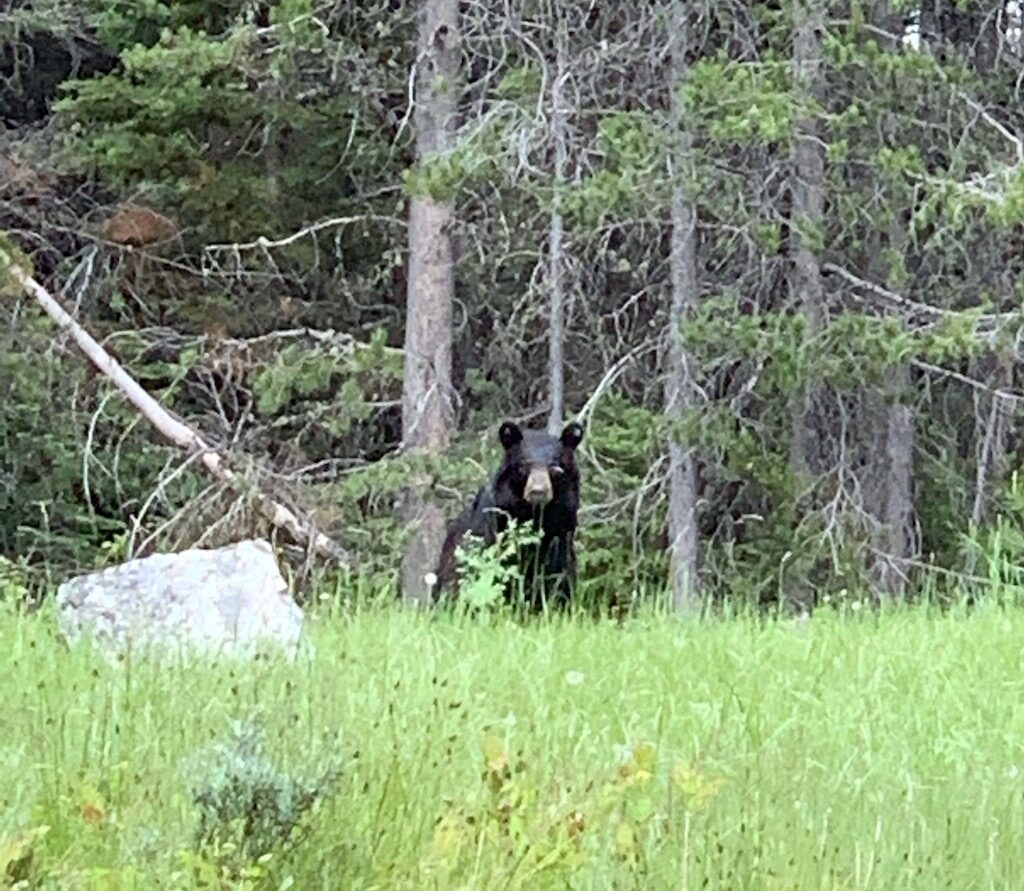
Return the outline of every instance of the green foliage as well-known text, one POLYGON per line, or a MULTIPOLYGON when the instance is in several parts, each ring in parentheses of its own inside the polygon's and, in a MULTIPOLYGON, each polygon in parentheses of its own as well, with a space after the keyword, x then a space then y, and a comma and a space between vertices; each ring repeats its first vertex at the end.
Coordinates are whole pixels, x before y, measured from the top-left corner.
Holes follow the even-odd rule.
POLYGON ((30 594, 28 570, 24 563, 13 561, 0 554, 0 603, 7 607, 18 608, 27 602, 30 594))
POLYGON ((11 270, 15 265, 25 274, 30 276, 34 275, 33 265, 29 257, 14 244, 6 233, 0 231, 0 300, 19 296, 24 291, 20 280, 15 279, 11 270))
POLYGON ((686 125, 717 141, 744 143, 756 141, 788 142, 794 117, 813 111, 794 99, 788 62, 767 56, 752 64, 726 59, 702 59, 692 66, 682 90, 686 125))
POLYGON ((992 519, 979 529, 971 529, 961 537, 959 554, 968 558, 973 566, 977 566, 977 573, 988 582, 995 597, 1004 602, 1020 605, 1024 600, 1024 480, 1018 468, 1012 472, 1008 481, 999 494, 992 519))
MULTIPOLYGON (((405 533, 396 508, 411 473, 426 473, 450 515, 495 467, 493 428, 500 414, 534 411, 545 399, 546 295, 539 276, 550 213, 563 213, 569 262, 568 405, 585 405, 612 362, 631 358, 597 406, 582 453, 581 589, 594 603, 661 595, 665 580, 665 445, 670 435, 696 448, 700 460, 703 552, 715 595, 753 599, 803 572, 824 592, 849 588, 875 520, 860 502, 882 406, 895 399, 914 408, 917 514, 924 553, 955 567, 979 451, 963 380, 964 366, 993 347, 990 312, 1015 313, 1023 285, 1016 230, 1024 216, 1024 180, 1006 134, 1021 131, 1013 55, 986 56, 983 16, 968 3, 939 4, 943 45, 922 53, 889 45, 882 8, 857 2, 823 31, 822 89, 811 102, 794 75, 792 6, 765 3, 712 11, 692 33, 683 85, 668 83, 666 17, 636 4, 619 17, 564 18, 572 81, 567 177, 556 183, 544 68, 555 69, 549 7, 526 4, 512 30, 499 4, 471 4, 466 78, 449 84, 461 126, 451 149, 413 165, 408 88, 416 53, 414 6, 377 0, 328 7, 305 0, 45 1, 3 16, 0 51, 17 60, 9 91, 30 93, 51 74, 47 47, 74 58, 52 122, 17 133, 12 163, 39 169, 39 189, 4 191, 0 224, 18 234, 56 293, 75 285, 76 310, 101 340, 113 337, 124 365, 171 408, 295 483, 294 497, 358 554, 362 590, 387 591, 405 533), (411 195, 453 203, 459 229, 456 364, 463 435, 445 459, 423 461, 390 454, 401 441, 399 397, 407 244, 401 221, 411 195), (665 423, 661 374, 643 351, 663 334, 671 274, 671 201, 680 189, 697 212, 698 299, 681 332, 703 399, 698 409, 665 423), (131 255, 80 237, 117 202, 139 197, 173 216, 182 234, 174 258, 131 255), (820 330, 809 331, 787 273, 794 240, 859 277, 905 295, 903 302, 828 275, 820 330), (797 485, 790 465, 795 400, 814 394, 823 417, 825 458, 813 492, 797 485), (815 220, 793 211, 796 126, 820 133, 825 153, 823 216, 815 220), (681 171, 673 158, 672 99, 681 97, 688 155, 681 171), (364 216, 384 221, 370 225, 326 224, 274 248, 256 241, 301 232, 316 221, 364 216), (284 334, 284 328, 345 331, 352 345, 284 334), (236 252, 204 247, 233 241, 254 243, 236 252)), ((104 564, 124 554, 126 531, 172 455, 144 433, 130 409, 50 344, 50 329, 9 300, 11 333, 0 349, 0 551, 53 569, 104 564)), ((148 505, 156 528, 200 486, 189 472, 148 505)), ((16 292, 0 260, 0 293, 16 292)), ((998 336, 1013 342, 1020 325, 1005 322, 998 336)))
POLYGON ((705 298, 698 310, 685 319, 680 334, 686 347, 707 367, 713 362, 727 363, 742 360, 756 366, 764 365, 770 376, 766 384, 776 386, 785 391, 791 390, 801 382, 801 361, 809 351, 804 346, 805 319, 802 315, 791 313, 742 313, 735 295, 724 294, 705 298))
POLYGON ((490 157, 471 142, 466 142, 447 152, 434 154, 404 171, 402 176, 405 193, 411 196, 427 196, 438 202, 451 202, 460 189, 490 166, 490 157))
POLYGON ((505 73, 497 85, 495 91, 496 96, 516 103, 528 111, 532 111, 538 100, 542 84, 542 77, 537 65, 528 62, 516 67, 512 68, 505 73))
POLYGON ((589 232, 596 230, 609 218, 642 217, 649 208, 653 195, 666 191, 664 182, 656 174, 656 167, 664 156, 666 137, 651 115, 635 112, 616 112, 605 115, 599 120, 596 139, 597 149, 604 162, 601 167, 578 183, 557 189, 553 200, 574 226, 589 232))
POLYGON ((240 0, 216 0, 210 3, 199 0, 171 0, 167 3, 160 0, 86 0, 85 6, 90 24, 94 27, 99 38, 110 51, 117 52, 126 47, 151 47, 158 43, 165 32, 185 29, 209 34, 223 31, 245 8, 245 3, 240 0))
MULTIPOLYGON (((734 295, 707 298, 683 324, 681 336, 696 364, 710 379, 731 367, 736 380, 747 381, 751 409, 739 413, 731 396, 699 405, 679 418, 670 431, 681 441, 690 445, 715 469, 709 473, 707 499, 713 504, 724 490, 733 490, 734 513, 747 515, 741 531, 704 541, 704 564, 713 577, 729 579, 729 597, 747 600, 775 599, 784 577, 815 577, 819 595, 862 586, 864 560, 853 544, 865 534, 851 527, 842 537, 851 550, 831 549, 828 569, 817 563, 821 522, 800 500, 808 494, 791 473, 791 402, 793 395, 817 387, 829 387, 835 398, 857 399, 869 386, 888 400, 894 398, 890 383, 896 370, 913 359, 939 364, 959 363, 978 354, 980 309, 947 313, 930 326, 910 330, 891 317, 850 311, 835 315, 813 338, 806 337, 804 316, 790 313, 743 313, 734 295)), ((947 466, 937 478, 935 468, 921 483, 921 518, 937 547, 957 525, 957 470, 947 466)))
POLYGON ((318 414, 320 430, 332 437, 344 437, 354 425, 369 419, 377 401, 396 390, 401 380, 400 355, 384 346, 382 332, 377 332, 369 344, 347 344, 312 350, 306 343, 286 346, 254 375, 253 386, 258 410, 264 415, 276 415, 285 411, 293 412, 311 402, 318 414))
MULTIPOLYGON (((293 93, 302 91, 306 65, 318 66, 328 51, 355 57, 364 50, 341 34, 324 34, 308 0, 284 0, 267 5, 272 30, 258 32, 251 4, 236 2, 201 3, 148 1, 142 4, 93 2, 87 7, 89 20, 121 65, 108 75, 69 81, 56 108, 64 139, 64 163, 69 170, 95 173, 122 195, 145 191, 152 202, 178 211, 185 223, 220 240, 236 240, 297 228, 313 217, 338 213, 340 203, 350 199, 351 176, 366 162, 377 171, 391 163, 391 148, 375 118, 375 101, 363 85, 343 82, 329 89, 311 89, 312 99, 294 100, 293 93), (337 158, 347 158, 346 170, 338 176, 337 158)), ((387 28, 398 33, 403 16, 387 28)), ((394 71, 394 59, 383 70, 389 77, 394 71)))
POLYGON ((242 39, 214 42, 203 33, 183 28, 162 31, 154 46, 137 45, 121 53, 123 70, 107 76, 67 83, 67 95, 56 107, 57 112, 66 116, 68 127, 81 133, 72 144, 76 164, 93 170, 116 186, 126 189, 137 182, 163 185, 170 199, 190 188, 191 182, 200 177, 204 147, 194 137, 218 127, 234 128, 257 114, 256 96, 249 91, 237 62, 245 48, 242 39))
POLYGON ((767 396, 772 388, 784 394, 812 384, 828 385, 842 391, 855 391, 865 386, 881 386, 895 367, 915 357, 938 363, 960 360, 977 354, 981 343, 976 332, 983 309, 946 313, 932 326, 910 332, 892 317, 849 311, 838 315, 811 340, 806 338, 804 316, 790 313, 742 313, 733 296, 724 295, 703 300, 700 310, 686 319, 681 333, 688 349, 710 369, 716 363, 743 362, 765 368, 758 377, 757 390, 767 396))
POLYGON ((664 575, 664 555, 660 540, 664 529, 663 507, 651 480, 659 473, 663 444, 661 415, 633 403, 612 392, 598 402, 588 424, 587 437, 578 456, 583 480, 580 515, 581 527, 575 539, 579 568, 578 597, 583 605, 603 608, 609 605, 628 605, 660 589, 664 575))
POLYGON ((260 372, 253 382, 259 410, 266 413, 275 413, 296 396, 308 396, 318 390, 325 388, 330 381, 338 365, 337 357, 328 353, 311 353, 303 346, 291 346, 282 350, 271 364, 260 372))
POLYGON ((401 552, 407 531, 395 508, 410 480, 424 477, 434 481, 435 490, 445 491, 449 497, 441 500, 449 516, 454 516, 493 470, 488 462, 489 444, 463 442, 443 458, 404 453, 392 454, 378 461, 360 466, 346 473, 327 489, 325 496, 341 518, 338 528, 333 530, 338 541, 360 555, 359 574, 367 579, 371 590, 386 588, 391 597, 399 561, 395 557, 401 552))
POLYGON ((296 842, 300 824, 334 794, 341 773, 337 767, 330 767, 314 780, 304 780, 283 772, 271 762, 265 752, 264 730, 252 722, 234 722, 230 739, 197 758, 195 770, 203 776, 193 782, 193 800, 200 813, 195 842, 199 851, 235 875, 258 864, 296 842))
POLYGON ((38 843, 45 837, 49 830, 48 826, 42 825, 23 831, 0 841, 0 878, 4 878, 4 883, 16 888, 28 887, 34 878, 33 864, 38 843))
POLYGON ((467 536, 456 550, 456 558, 460 573, 459 600, 472 610, 486 610, 493 609, 501 604, 507 590, 511 589, 522 601, 524 576, 518 560, 521 550, 533 546, 540 542, 540 534, 529 527, 512 524, 499 536, 495 543, 489 546, 471 536, 467 536))
POLYGON ((563 213, 572 221, 573 225, 586 230, 595 230, 611 216, 628 217, 637 206, 641 192, 637 175, 631 170, 618 171, 600 170, 582 181, 580 185, 565 189, 557 198, 563 213))
POLYGON ((89 499, 83 498, 83 443, 90 438, 90 417, 68 417, 66 395, 83 385, 83 366, 66 365, 49 347, 50 325, 38 317, 27 319, 0 348, 0 399, 5 407, 0 413, 0 552, 52 570, 62 566, 94 566, 101 544, 125 529, 120 513, 121 495, 119 483, 144 491, 146 479, 155 477, 165 457, 163 451, 131 437, 116 480, 95 467, 112 464, 119 448, 124 445, 123 428, 111 423, 120 410, 113 400, 104 416, 96 416, 92 430, 92 470, 89 499))
POLYGON ((983 343, 978 335, 978 321, 984 313, 984 308, 977 308, 956 313, 945 314, 935 325, 919 334, 917 338, 918 348, 915 355, 925 360, 937 363, 950 362, 977 355, 983 350, 983 343))
POLYGON ((663 139, 649 115, 633 112, 617 112, 603 117, 598 124, 597 144, 610 168, 619 170, 628 169, 643 171, 653 166, 657 159, 663 139))
POLYGON ((1001 173, 996 178, 997 184, 996 189, 982 201, 990 217, 1000 226, 1008 228, 1021 225, 1024 221, 1024 168, 1019 164, 1001 173))
POLYGON ((922 175, 925 171, 919 147, 912 145, 893 148, 888 146, 881 146, 876 156, 879 171, 889 176, 901 179, 908 174, 922 175))

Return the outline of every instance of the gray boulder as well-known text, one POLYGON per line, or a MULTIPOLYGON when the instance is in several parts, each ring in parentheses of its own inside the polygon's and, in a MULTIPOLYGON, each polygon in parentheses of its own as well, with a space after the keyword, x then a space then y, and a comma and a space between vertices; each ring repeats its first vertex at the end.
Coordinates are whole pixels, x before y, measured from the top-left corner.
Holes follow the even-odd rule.
POLYGON ((250 655, 270 643, 294 654, 300 642, 303 614, 290 595, 269 543, 259 538, 216 549, 195 549, 131 560, 117 566, 69 580, 57 589, 58 629, 69 642, 75 642, 84 634, 92 638, 108 655, 149 646, 227 655, 250 655))

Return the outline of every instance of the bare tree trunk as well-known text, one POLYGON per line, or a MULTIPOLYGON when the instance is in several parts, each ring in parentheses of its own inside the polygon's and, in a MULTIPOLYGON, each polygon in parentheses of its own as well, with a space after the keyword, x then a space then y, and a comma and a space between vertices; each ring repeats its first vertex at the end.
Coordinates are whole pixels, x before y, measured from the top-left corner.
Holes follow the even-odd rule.
POLYGON ((547 426, 550 433, 557 436, 564 424, 564 349, 565 315, 563 231, 563 219, 560 206, 567 162, 566 123, 563 89, 566 76, 566 33, 564 13, 559 13, 555 4, 555 24, 556 58, 555 73, 551 83, 551 133, 554 144, 554 206, 550 222, 549 243, 550 330, 549 339, 549 372, 550 410, 547 426))
MULTIPOLYGON (((0 281, 7 276, 34 299, 62 330, 67 331, 89 361, 119 389, 146 420, 171 443, 198 456, 199 463, 214 477, 242 491, 246 490, 246 480, 231 470, 224 458, 207 443, 199 433, 169 413, 83 328, 68 314, 53 295, 17 264, 0 243, 0 281)), ((256 505, 265 518, 274 526, 281 529, 297 544, 308 547, 315 553, 345 565, 349 564, 349 557, 335 542, 316 529, 315 525, 304 522, 285 506, 261 493, 255 493, 256 505)))
MULTIPOLYGON (((813 342, 824 324, 823 286, 818 253, 824 206, 824 147, 819 135, 814 109, 823 91, 822 33, 826 0, 793 0, 793 50, 792 61, 794 100, 802 113, 794 121, 790 190, 791 198, 789 248, 789 297, 805 322, 804 349, 813 350, 813 342)), ((822 471, 822 429, 819 415, 822 393, 819 381, 802 380, 791 402, 792 435, 789 456, 798 498, 808 491, 813 491, 816 475, 822 471)), ((787 569, 782 578, 782 597, 792 605, 807 609, 814 600, 810 580, 797 575, 799 562, 787 569)))
MULTIPOLYGON (((823 319, 823 287, 815 240, 823 219, 824 197, 824 147, 813 116, 796 119, 792 169, 791 269, 790 292, 806 321, 806 336, 811 339, 821 330, 823 319)), ((794 0, 793 74, 797 101, 803 103, 819 100, 822 90, 822 35, 825 0, 794 0)), ((814 382, 805 382, 793 404, 793 436, 791 446, 791 465, 798 478, 806 480, 813 474, 819 433, 815 428, 812 415, 814 382)))
MULTIPOLYGON (((453 414, 451 398, 452 333, 452 308, 454 296, 453 234, 455 218, 453 201, 438 201, 427 195, 413 195, 409 211, 409 260, 403 396, 403 449, 411 454, 438 455, 447 450, 453 414)), ((414 122, 419 163, 450 149, 456 124, 456 84, 460 66, 459 0, 424 0, 419 15, 419 42, 415 78, 414 122)), ((430 602, 431 588, 428 574, 434 571, 445 533, 445 514, 431 496, 429 475, 417 473, 406 490, 403 513, 410 532, 403 559, 400 585, 405 600, 423 605, 430 602)))
POLYGON ((874 554, 869 560, 869 567, 878 596, 892 600, 904 599, 908 580, 906 573, 907 560, 913 555, 915 539, 914 528, 913 456, 916 432, 914 409, 908 402, 912 386, 909 366, 905 362, 892 369, 886 385, 871 390, 864 395, 862 448, 866 459, 860 472, 860 488, 863 495, 863 507, 876 523, 872 538, 874 554))
POLYGON ((915 421, 913 408, 902 401, 910 394, 911 382, 909 368, 904 364, 897 369, 892 386, 893 401, 886 406, 887 421, 885 435, 887 494, 882 515, 880 549, 886 558, 879 564, 878 581, 881 592, 893 599, 903 599, 906 592, 907 579, 905 571, 906 559, 911 556, 914 542, 913 454, 915 439, 915 421))
MULTIPOLYGON (((1015 414, 1013 402, 999 394, 1012 386, 1013 367, 1012 358, 1004 353, 994 353, 983 356, 976 364, 973 376, 983 381, 992 390, 991 394, 975 393, 975 446, 976 458, 974 496, 971 514, 971 525, 976 528, 990 519, 991 501, 1007 472, 1007 440, 1014 426, 1015 414)), ((973 572, 973 555, 969 558, 968 571, 973 572)))
MULTIPOLYGON (((906 565, 914 550, 914 533, 913 454, 916 434, 914 408, 909 403, 912 384, 909 366, 905 362, 896 368, 884 393, 880 393, 882 428, 885 446, 881 468, 874 462, 868 462, 869 472, 877 472, 882 498, 875 514, 880 526, 876 541, 877 556, 874 567, 875 580, 881 595, 897 601, 905 597, 907 584, 906 565)), ((892 271, 883 258, 881 233, 873 232, 868 242, 875 244, 867 260, 868 267, 876 267, 871 279, 888 284, 892 271)), ((903 15, 886 2, 876 8, 875 19, 885 34, 902 35, 903 15)), ((888 246, 892 252, 903 255, 907 247, 905 231, 898 215, 888 231, 888 246)), ((889 52, 898 52, 901 48, 898 36, 888 47, 889 52)))
MULTIPOLYGON (((672 294, 669 322, 670 375, 666 385, 666 414, 670 420, 676 420, 695 403, 692 361, 681 339, 680 327, 685 317, 695 307, 698 297, 696 242, 696 212, 685 191, 692 178, 691 136, 684 120, 681 89, 689 68, 686 57, 691 41, 689 14, 685 0, 672 0, 670 21, 671 83, 671 122, 676 141, 672 159, 673 190, 671 200, 672 228, 670 263, 672 294)), ((673 432, 669 444, 669 547, 672 606, 678 612, 694 612, 701 608, 698 573, 699 547, 697 517, 697 476, 696 457, 692 450, 679 441, 673 432)))

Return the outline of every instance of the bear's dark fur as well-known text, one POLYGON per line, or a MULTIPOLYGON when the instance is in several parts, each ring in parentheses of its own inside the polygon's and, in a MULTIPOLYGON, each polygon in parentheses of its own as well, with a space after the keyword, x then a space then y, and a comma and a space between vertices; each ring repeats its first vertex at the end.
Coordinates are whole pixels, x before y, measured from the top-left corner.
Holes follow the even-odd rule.
POLYGON ((575 452, 584 435, 584 428, 578 423, 569 423, 558 437, 538 430, 523 430, 514 423, 505 422, 498 432, 504 451, 502 462, 490 483, 479 490, 472 503, 449 527, 441 552, 434 592, 436 598, 444 590, 457 591, 459 582, 455 551, 467 533, 476 536, 489 546, 506 529, 510 520, 530 525, 540 533, 540 543, 520 549, 519 559, 525 597, 534 606, 568 602, 575 583, 575 555, 574 544, 580 489, 580 475, 576 465, 575 452))

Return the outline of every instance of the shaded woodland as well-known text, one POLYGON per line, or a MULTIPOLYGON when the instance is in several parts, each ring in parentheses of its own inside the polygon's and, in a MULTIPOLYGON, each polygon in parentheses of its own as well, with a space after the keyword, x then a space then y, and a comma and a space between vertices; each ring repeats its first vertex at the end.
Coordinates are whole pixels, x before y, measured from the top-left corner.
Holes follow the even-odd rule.
MULTIPOLYGON (((17 0, 0 11, 0 231, 33 275, 162 405, 202 435, 253 488, 226 485, 153 431, 9 278, 0 275, 0 571, 44 583, 128 556, 270 532, 254 494, 263 491, 335 540, 350 558, 343 589, 354 594, 400 589, 417 599, 444 527, 493 467, 502 420, 557 429, 568 419, 586 422, 579 555, 580 595, 600 604, 666 596, 681 611, 715 601, 811 603, 823 597, 899 598, 1016 577, 1024 552, 1024 493, 1018 479, 1024 205, 1024 45, 1017 2, 557 2, 422 2, 17 0)), ((281 542, 307 570, 302 546, 281 542)))

